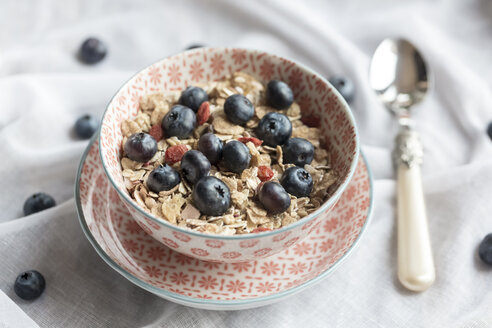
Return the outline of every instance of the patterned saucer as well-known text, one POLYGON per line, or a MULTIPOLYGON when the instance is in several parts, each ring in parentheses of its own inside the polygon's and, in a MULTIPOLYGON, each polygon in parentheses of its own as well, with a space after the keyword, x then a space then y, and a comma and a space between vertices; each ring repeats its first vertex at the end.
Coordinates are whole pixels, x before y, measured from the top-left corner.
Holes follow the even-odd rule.
MULTIPOLYGON (((251 262, 233 263, 223 263, 207 262, 188 257, 165 246, 151 237, 135 222, 106 177, 98 154, 98 140, 94 137, 82 158, 77 177, 75 191, 78 215, 83 231, 99 255, 114 269, 133 283, 161 297, 177 303, 198 308, 216 310, 237 310, 257 307, 273 303, 292 295, 321 280, 334 270, 348 255, 358 242, 370 219, 373 199, 371 177, 364 158, 360 157, 355 174, 338 202, 325 220, 313 228, 311 234, 285 251, 267 258, 251 262)), ((220 240, 210 240, 210 244, 220 248, 220 240)), ((288 236, 279 235, 280 239, 288 236)))

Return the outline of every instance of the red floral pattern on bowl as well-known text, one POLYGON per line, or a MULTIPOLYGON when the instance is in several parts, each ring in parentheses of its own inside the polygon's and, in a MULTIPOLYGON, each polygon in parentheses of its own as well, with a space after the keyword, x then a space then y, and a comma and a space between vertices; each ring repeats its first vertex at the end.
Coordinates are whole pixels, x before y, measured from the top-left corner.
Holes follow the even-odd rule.
MULTIPOLYGON (((353 249, 368 223, 372 206, 371 183, 366 163, 361 158, 347 190, 327 216, 323 223, 313 225, 311 235, 294 245, 299 237, 293 237, 288 231, 268 237, 280 239, 276 242, 287 243, 288 249, 269 257, 249 262, 229 263, 208 262, 192 258, 178 252, 192 253, 200 257, 213 250, 218 250, 225 258, 238 259, 238 252, 226 250, 224 241, 207 239, 197 248, 188 242, 172 237, 162 240, 166 247, 150 236, 136 223, 125 205, 120 201, 105 175, 98 156, 98 144, 94 142, 82 160, 77 179, 76 199, 79 218, 83 230, 101 257, 118 272, 137 285, 169 300, 191 306, 215 310, 249 308, 272 303, 290 295, 327 276, 344 257, 353 249)), ((257 251, 267 252, 264 247, 257 251)), ((251 239, 241 241, 250 243, 251 239)))
POLYGON ((355 171, 359 153, 359 147, 355 124, 348 105, 329 83, 320 76, 307 68, 290 60, 260 51, 228 48, 201 48, 188 51, 162 60, 142 70, 122 86, 108 106, 102 120, 100 136, 100 155, 105 172, 123 202, 142 229, 167 246, 172 247, 169 240, 176 242, 180 246, 172 248, 189 256, 204 260, 227 262, 249 261, 272 255, 281 251, 307 236, 314 226, 328 217, 329 211, 336 203, 355 171), (303 116, 315 117, 320 123, 322 136, 331 155, 332 165, 340 177, 334 189, 333 196, 315 212, 295 223, 277 230, 246 235, 230 236, 208 235, 175 226, 147 212, 131 199, 124 185, 119 161, 123 136, 120 127, 122 122, 136 115, 139 108, 139 99, 146 94, 167 90, 183 89, 190 84, 222 79, 235 71, 243 71, 266 83, 271 79, 278 79, 288 82, 301 106, 303 116), (215 240, 223 242, 223 247, 208 247, 206 240, 215 240), (191 248, 203 249, 208 252, 191 252, 191 248), (246 239, 255 241, 250 243, 251 247, 244 247, 246 239), (289 231, 289 239, 284 241, 280 236, 284 236, 289 231), (182 247, 183 243, 188 243, 187 247, 182 247))

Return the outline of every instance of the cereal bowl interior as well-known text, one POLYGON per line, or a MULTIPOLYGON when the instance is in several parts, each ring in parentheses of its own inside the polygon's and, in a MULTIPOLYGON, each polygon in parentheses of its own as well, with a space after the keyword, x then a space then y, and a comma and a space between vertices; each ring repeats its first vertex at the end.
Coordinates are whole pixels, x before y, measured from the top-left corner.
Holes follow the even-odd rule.
MULTIPOLYGON (((281 251, 300 240, 319 225, 337 201, 354 173, 359 155, 359 147, 355 124, 349 108, 343 99, 328 82, 311 70, 290 60, 256 50, 225 48, 202 48, 188 51, 162 60, 142 70, 133 77, 119 90, 110 103, 103 117, 100 135, 100 155, 107 176, 134 218, 145 231, 163 244, 187 255, 209 261, 232 262, 248 261, 274 254, 281 251), (296 124, 320 127, 309 131, 318 135, 319 145, 313 141, 318 150, 324 148, 328 153, 329 173, 336 177, 330 186, 325 201, 295 220, 276 220, 274 225, 262 224, 249 227, 234 223, 224 228, 228 221, 222 218, 221 227, 217 232, 204 228, 199 221, 186 228, 164 218, 169 218, 175 204, 183 214, 188 204, 172 199, 174 195, 158 195, 172 201, 171 207, 155 206, 161 215, 152 214, 152 208, 157 196, 152 199, 144 199, 148 191, 135 192, 129 184, 128 171, 123 172, 122 166, 130 166, 134 164, 122 162, 123 145, 133 128, 148 131, 164 114, 152 109, 144 123, 128 123, 128 119, 133 119, 148 106, 158 108, 159 97, 147 100, 149 94, 164 93, 171 103, 177 102, 180 92, 190 85, 202 86, 210 93, 210 82, 222 80, 238 72, 248 75, 237 75, 239 85, 250 76, 264 85, 273 79, 283 81, 288 84, 294 94, 296 108, 292 108, 288 114, 296 132, 296 124), (266 226, 273 227, 273 230, 262 228, 266 226)), ((210 106, 213 111, 209 121, 217 123, 226 116, 217 117, 223 101, 210 106)), ((166 148, 181 142, 176 139, 164 142, 166 148)), ((254 119, 245 125, 255 126, 259 120, 258 110, 254 119)), ((251 190, 249 196, 244 203, 253 204, 251 190)), ((219 91, 227 94, 223 97, 236 91, 226 89, 219 91)), ((251 152, 255 145, 246 143, 251 152)), ((250 218, 245 216, 245 220, 252 224, 250 218)), ((242 130, 230 134, 243 134, 242 130)), ((283 170, 281 163, 276 169, 283 170)), ((272 159, 276 151, 272 148, 272 159)), ((145 183, 142 175, 140 184, 145 183)), ((247 130, 243 136, 249 136, 247 130)), ((247 86, 237 89, 244 90, 247 86)))

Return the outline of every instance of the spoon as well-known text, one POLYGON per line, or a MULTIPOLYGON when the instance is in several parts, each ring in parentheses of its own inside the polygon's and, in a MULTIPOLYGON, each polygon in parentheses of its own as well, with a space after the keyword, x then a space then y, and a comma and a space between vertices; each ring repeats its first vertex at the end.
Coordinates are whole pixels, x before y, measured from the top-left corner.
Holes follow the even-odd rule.
POLYGON ((371 61, 369 78, 371 86, 386 107, 392 111, 398 119, 399 125, 399 132, 396 138, 396 146, 393 152, 393 157, 397 171, 397 227, 398 249, 398 278, 402 285, 408 289, 417 292, 424 291, 432 285, 435 279, 435 272, 428 229, 421 176, 421 169, 423 150, 418 134, 413 128, 413 122, 410 116, 412 106, 422 101, 427 93, 429 84, 426 65, 420 53, 409 41, 401 39, 384 39, 376 50, 371 61))

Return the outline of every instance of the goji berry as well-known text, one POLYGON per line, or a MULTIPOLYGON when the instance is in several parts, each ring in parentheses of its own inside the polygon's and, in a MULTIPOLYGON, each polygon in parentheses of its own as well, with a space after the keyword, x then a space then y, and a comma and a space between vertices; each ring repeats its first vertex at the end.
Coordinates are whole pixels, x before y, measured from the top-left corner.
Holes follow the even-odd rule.
POLYGON ((203 123, 207 122, 210 116, 210 107, 209 102, 203 102, 200 106, 197 112, 197 124, 200 125, 205 124, 203 123))
POLYGON ((260 180, 264 182, 269 180, 273 177, 274 173, 268 166, 259 166, 257 175, 260 180))
POLYGON ((302 122, 306 125, 310 127, 320 127, 321 125, 321 119, 319 116, 315 115, 309 115, 307 116, 303 116, 301 119, 302 122))
POLYGON ((165 158, 166 163, 167 163, 171 165, 180 161, 185 153, 189 150, 188 149, 186 145, 181 144, 179 145, 172 146, 166 149, 165 158))
POLYGON ((248 142, 252 142, 255 146, 260 146, 263 142, 263 141, 257 138, 253 137, 241 137, 237 140, 245 144, 248 142))
POLYGON ((160 124, 156 124, 152 126, 149 132, 149 133, 156 141, 160 141, 163 137, 163 130, 160 124))

